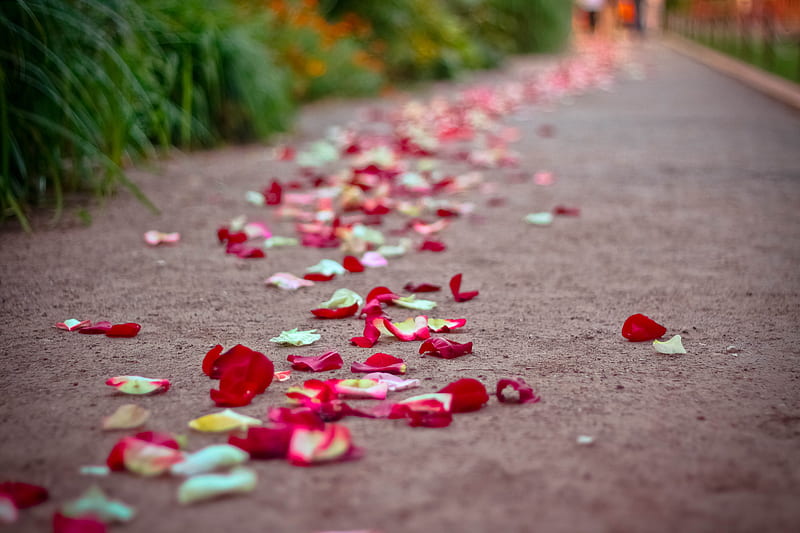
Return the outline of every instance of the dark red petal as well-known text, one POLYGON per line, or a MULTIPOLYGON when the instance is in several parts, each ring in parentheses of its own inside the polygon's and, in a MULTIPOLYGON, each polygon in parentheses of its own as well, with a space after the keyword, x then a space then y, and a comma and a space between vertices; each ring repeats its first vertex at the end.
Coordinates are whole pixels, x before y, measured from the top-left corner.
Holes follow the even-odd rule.
POLYGON ((626 319, 622 328, 622 336, 631 341, 645 341, 657 339, 663 336, 667 331, 665 327, 657 323, 648 317, 642 314, 634 314, 626 319))
POLYGON ((217 235, 219 243, 222 243, 228 240, 230 233, 229 234, 229 229, 226 227, 220 227, 217 231, 217 235))
POLYGON ((472 353, 473 342, 463 343, 458 343, 449 339, 439 338, 431 338, 422 343, 419 349, 419 353, 436 356, 446 359, 450 359, 472 353))
POLYGON ((343 260, 342 264, 345 269, 352 273, 359 273, 364 271, 365 269, 364 265, 354 256, 348 254, 343 260))
POLYGON ((53 533, 106 533, 107 529, 105 523, 92 516, 88 516, 76 518, 69 517, 64 515, 57 511, 53 516, 53 533))
POLYGON ((316 372, 334 370, 341 368, 343 364, 342 356, 337 352, 330 351, 318 356, 308 356, 288 355, 287 360, 292 363, 292 368, 296 370, 302 370, 316 372))
POLYGON ((126 323, 122 324, 117 324, 112 326, 105 334, 109 337, 133 337, 137 335, 141 328, 140 324, 132 323, 126 323))
POLYGON ((9 481, 0 483, 0 494, 9 498, 18 509, 23 509, 37 505, 47 500, 49 496, 47 489, 43 487, 23 482, 16 482, 9 481))
POLYGON ((420 245, 419 250, 423 251, 442 252, 446 250, 446 245, 442 242, 431 240, 426 240, 420 245))
POLYGON ((436 214, 438 216, 444 218, 456 217, 460 215, 461 214, 457 211, 451 209, 439 208, 441 209, 437 209, 436 214))
POLYGON ((462 274, 460 273, 453 276, 450 281, 449 285, 452 293, 456 302, 465 302, 471 300, 479 294, 479 291, 460 292, 460 288, 462 279, 462 274))
POLYGON ((511 402, 523 404, 539 402, 541 398, 535 394, 534 390, 521 378, 510 379, 505 378, 498 381, 496 389, 496 395, 499 401, 504 403, 511 402), (518 400, 504 394, 504 390, 509 387, 518 393, 518 400))
POLYGON ((212 373, 216 360, 221 356, 223 348, 221 345, 217 344, 207 353, 203 360, 202 365, 202 369, 205 374, 212 377, 212 373))
POLYGON ((312 314, 319 318, 335 319, 339 318, 343 318, 355 315, 358 311, 360 304, 356 303, 351 306, 333 309, 321 308, 311 310, 312 314))
POLYGON ((264 195, 266 205, 280 205, 282 198, 282 188, 281 184, 277 181, 273 181, 269 188, 264 189, 262 194, 264 195))
POLYGON ((225 373, 230 369, 234 367, 244 367, 243 379, 255 385, 254 390, 256 394, 262 393, 271 383, 274 377, 274 365, 265 355, 242 345, 236 345, 221 356, 215 361, 212 372, 212 378, 224 377, 225 373))
POLYGON ((373 366, 383 366, 395 364, 404 362, 403 359, 384 353, 376 353, 371 356, 365 360, 365 364, 373 366))
POLYGON ((447 385, 438 392, 451 394, 453 398, 451 406, 451 411, 455 413, 475 411, 481 408, 489 399, 488 394, 483 384, 477 380, 470 378, 463 378, 447 385))
POLYGON ((374 322, 377 317, 370 315, 368 315, 365 320, 365 325, 363 335, 364 336, 351 338, 351 342, 356 345, 363 348, 371 348, 376 343, 380 336, 380 330, 376 327, 374 322))
POLYGON ((284 425, 276 427, 250 427, 244 437, 234 434, 229 435, 228 443, 241 449, 248 452, 253 459, 262 459, 285 458, 287 454, 294 427, 290 425, 284 425))
POLYGON ((403 359, 399 358, 383 353, 375 353, 362 363, 351 363, 351 372, 358 373, 385 372, 395 374, 404 374, 407 370, 407 366, 403 359))
POLYGON ((268 414, 268 419, 274 423, 306 427, 316 429, 320 429, 324 426, 324 422, 320 417, 314 408, 305 406, 301 407, 293 408, 282 407, 269 409, 268 414))
POLYGON ((308 273, 303 276, 304 279, 317 282, 322 282, 329 281, 335 278, 336 274, 326 275, 318 273, 308 273))
POLYGON ((407 283, 404 287, 404 291, 415 293, 432 292, 436 292, 442 289, 440 286, 427 283, 415 284, 411 283, 407 283))
POLYGON ((240 407, 250 404, 255 395, 254 390, 245 382, 237 381, 223 388, 222 384, 219 389, 211 389, 210 393, 210 397, 218 407, 240 407))
POLYGON ((388 288, 383 286, 379 286, 372 289, 367 295, 365 301, 369 303, 374 300, 385 301, 387 297, 391 301, 392 300, 400 297, 394 293, 388 288))
POLYGON ((553 213, 556 215, 567 216, 571 216, 575 217, 580 216, 580 210, 579 208, 563 206, 560 205, 553 208, 553 213))
POLYGON ((177 450, 181 449, 177 441, 173 436, 167 433, 152 431, 144 431, 136 434, 132 437, 152 444, 163 446, 177 450))
POLYGON ((112 324, 107 321, 101 321, 87 327, 79 329, 78 332, 82 334, 104 334, 112 328, 112 324))
POLYGON ((408 424, 413 427, 424 427, 439 428, 449 426, 452 421, 452 412, 443 410, 415 410, 412 406, 404 404, 393 404, 388 418, 393 419, 404 418, 408 419, 408 424))

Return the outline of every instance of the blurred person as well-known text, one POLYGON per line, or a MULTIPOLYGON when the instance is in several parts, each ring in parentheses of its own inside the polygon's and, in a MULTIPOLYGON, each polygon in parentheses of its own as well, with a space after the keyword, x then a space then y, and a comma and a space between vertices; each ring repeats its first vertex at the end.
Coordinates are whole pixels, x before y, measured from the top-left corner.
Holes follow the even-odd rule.
POLYGON ((578 0, 578 4, 583 11, 587 14, 589 23, 589 30, 592 34, 596 33, 597 28, 600 15, 605 6, 605 0, 578 0))

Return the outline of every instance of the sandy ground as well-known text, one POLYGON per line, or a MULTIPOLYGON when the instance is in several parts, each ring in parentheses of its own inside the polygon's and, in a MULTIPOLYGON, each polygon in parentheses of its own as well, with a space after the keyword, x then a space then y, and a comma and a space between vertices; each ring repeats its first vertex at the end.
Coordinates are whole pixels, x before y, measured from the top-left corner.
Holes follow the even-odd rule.
MULTIPOLYGON (((648 48, 649 77, 643 81, 621 79, 611 92, 595 91, 554 110, 520 113, 509 122, 522 129, 523 173, 552 170, 558 178, 553 187, 538 187, 507 172, 492 174, 508 204, 492 208, 475 195, 483 220, 461 218, 444 234, 448 252, 409 255, 381 268, 294 293, 264 288, 262 281, 276 271, 296 272, 338 252, 303 248, 271 252, 266 260, 243 261, 224 254, 215 241, 215 229, 240 213, 263 219, 264 211, 242 201, 245 190, 261 188, 290 167, 270 161, 266 147, 242 147, 175 157, 153 172, 139 171, 136 179, 164 211, 156 218, 125 193, 95 211, 90 228, 68 222, 27 237, 8 225, 2 229, 0 335, 0 477, 42 484, 51 490, 51 502, 28 510, 9 531, 47 531, 56 506, 96 483, 139 510, 134 521, 111 529, 130 533, 180 531, 304 532, 372 528, 386 532, 643 532, 796 531, 800 529, 800 299, 800 117, 773 101, 653 43, 648 48), (225 438, 188 432, 187 420, 216 410, 207 394, 213 384, 200 370, 200 360, 212 345, 241 343, 267 353, 279 369, 289 368, 285 355, 339 350, 347 364, 371 354, 346 342, 362 328, 360 320, 318 321, 307 312, 344 285, 362 293, 379 284, 399 288, 408 281, 444 282, 463 271, 465 288, 481 290, 477 299, 457 304, 445 293, 431 296, 440 304, 434 316, 468 318, 468 327, 451 338, 475 342, 475 353, 452 361, 419 357, 416 343, 389 343, 380 349, 409 360, 409 376, 423 380, 420 392, 431 392, 460 377, 475 377, 491 388, 502 377, 521 375, 543 396, 541 403, 525 406, 490 403, 479 412, 459 415, 447 429, 414 429, 399 421, 345 420, 366 455, 359 461, 303 469, 278 461, 252 463, 260 479, 255 493, 186 508, 176 504, 177 479, 143 479, 121 473, 97 480, 78 474, 79 466, 101 464, 120 434, 100 431, 99 419, 129 400, 102 384, 108 376, 135 374, 172 379, 170 392, 136 401, 155 412, 146 429, 188 433, 190 450, 225 438), (619 333, 626 316, 644 312, 683 337, 688 355, 663 356, 646 343, 628 343, 619 333), (72 317, 139 322, 144 328, 135 339, 111 339, 57 331, 51 324, 72 317), (290 327, 317 328, 324 338, 312 347, 276 348, 267 339, 290 327), (580 218, 559 217, 550 228, 525 225, 523 215, 561 204, 581 208, 580 218), (182 243, 172 248, 146 248, 140 234, 152 228, 183 233, 182 243), (536 135, 543 123, 555 126, 552 139, 536 135), (592 445, 577 444, 580 435, 594 437, 592 445)), ((298 135, 318 135, 325 125, 352 118, 352 104, 322 104, 306 110, 298 135)), ((261 417, 269 406, 282 405, 285 388, 306 376, 296 373, 291 382, 275 384, 240 412, 261 417)), ((348 377, 346 367, 325 377, 348 377)), ((267 219, 279 231, 290 226, 267 219)))

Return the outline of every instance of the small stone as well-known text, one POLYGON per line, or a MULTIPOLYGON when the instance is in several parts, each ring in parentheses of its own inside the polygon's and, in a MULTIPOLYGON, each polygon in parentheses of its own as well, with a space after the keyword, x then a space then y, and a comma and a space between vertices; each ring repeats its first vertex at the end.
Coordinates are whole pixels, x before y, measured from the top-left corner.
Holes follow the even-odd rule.
POLYGON ((733 345, 730 345, 725 349, 726 353, 733 354, 737 354, 741 351, 737 346, 733 345))
POLYGON ((594 443, 594 437, 585 435, 579 435, 576 440, 577 444, 582 445, 590 445, 594 443))

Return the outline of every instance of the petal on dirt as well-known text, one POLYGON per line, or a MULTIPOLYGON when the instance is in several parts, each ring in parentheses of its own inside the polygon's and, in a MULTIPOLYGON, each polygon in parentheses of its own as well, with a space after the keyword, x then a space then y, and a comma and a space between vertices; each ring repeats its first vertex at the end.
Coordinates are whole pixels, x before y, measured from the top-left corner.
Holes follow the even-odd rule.
POLYGON ((34 506, 48 500, 49 496, 48 490, 43 487, 23 482, 6 481, 0 483, 0 496, 4 496, 9 499, 16 509, 22 509, 34 506))
POLYGON ((309 287, 314 285, 314 281, 300 278, 290 273, 279 272, 265 280, 265 284, 274 286, 280 289, 287 290, 296 290, 302 287, 309 287))
POLYGON ((140 406, 133 404, 126 404, 118 407, 112 415, 103 418, 102 427, 105 430, 131 429, 142 426, 150 417, 150 411, 140 406))
POLYGON ((461 292, 462 273, 460 273, 453 276, 450 281, 449 284, 451 291, 456 302, 465 302, 470 300, 474 298, 479 295, 479 291, 473 291, 461 292))
POLYGON ((433 223, 429 224, 422 221, 416 221, 412 223, 413 230, 422 235, 428 236, 441 231, 446 228, 449 224, 449 220, 442 218, 433 223))
POLYGON ((123 324, 117 324, 110 327, 105 333, 106 336, 111 337, 123 337, 127 338, 136 336, 139 332, 141 328, 140 324, 132 323, 125 323, 123 324))
POLYGON ((333 280, 336 276, 335 274, 327 275, 316 273, 309 273, 304 275, 303 279, 314 282, 325 282, 333 280))
POLYGON ((340 288, 333 293, 330 299, 320 304, 318 308, 327 309, 333 309, 348 308, 354 305, 360 306, 364 303, 364 299, 356 292, 346 288, 340 288))
POLYGON ((401 239, 399 243, 395 245, 386 245, 380 246, 376 252, 385 258, 393 258, 405 255, 409 250, 411 246, 411 242, 410 239, 401 239))
POLYGON ((291 370, 287 370, 285 371, 279 371, 274 373, 274 380, 280 382, 288 381, 290 379, 291 375, 291 370))
POLYGON ((291 355, 287 356, 287 360, 292 363, 292 368, 296 370, 316 372, 326 371, 340 369, 343 365, 343 361, 341 355, 335 351, 329 351, 317 356, 307 356, 291 355))
POLYGON ((416 293, 429 292, 436 292, 441 290, 441 286, 436 285, 427 283, 413 284, 415 283, 407 283, 403 288, 408 292, 416 293))
POLYGON ((537 395, 530 385, 527 384, 523 378, 518 377, 513 379, 505 378, 498 381, 496 388, 496 395, 499 401, 505 403, 516 403, 523 404, 539 402, 541 398, 537 395), (506 391, 509 387, 517 394, 510 394, 506 391))
POLYGON ((682 339, 680 335, 675 335, 668 340, 663 342, 656 340, 653 341, 654 349, 658 352, 664 354, 686 354, 687 352, 682 343, 682 339))
POLYGON ((88 516, 84 517, 74 518, 66 516, 57 511, 53 516, 53 533, 106 533, 107 529, 106 524, 96 518, 88 516))
POLYGON ((298 346, 309 345, 321 338, 321 335, 316 333, 316 329, 303 331, 299 331, 297 327, 290 330, 282 331, 279 336, 271 338, 270 341, 276 343, 288 346, 298 346))
POLYGON ((251 492, 256 488, 257 478, 253 470, 243 467, 238 467, 226 474, 205 474, 192 477, 185 481, 178 489, 178 500, 182 505, 216 498, 221 496, 251 492))
POLYGON ((72 331, 79 330, 83 328, 91 326, 91 320, 68 319, 62 322, 55 324, 55 328, 62 329, 68 331, 72 331))
POLYGON ((326 276, 346 274, 347 270, 339 263, 331 259, 322 259, 320 262, 306 269, 307 272, 313 274, 320 274, 326 276))
MULTIPOLYGON (((122 463, 122 469, 146 477, 158 476, 168 471, 171 466, 183 459, 183 453, 177 449, 157 443, 145 441, 135 437, 124 437, 115 447, 109 456, 109 462, 115 452, 121 453, 122 463)), ((108 464, 114 470, 120 470, 119 465, 108 464)))
POLYGON ((351 372, 360 373, 383 372, 393 374, 405 374, 407 370, 407 365, 403 359, 384 353, 375 353, 362 363, 351 363, 351 372))
POLYGON ((185 456, 183 461, 172 465, 170 472, 174 475, 192 476, 205 473, 211 472, 218 469, 225 468, 242 464, 249 460, 249 454, 241 448, 228 444, 214 444, 192 453, 185 456))
POLYGON ((189 427, 195 430, 203 432, 226 432, 236 430, 244 430, 250 427, 263 425, 262 421, 256 418, 241 414, 230 409, 226 409, 216 413, 208 414, 192 420, 188 423, 189 427))
POLYGON ((289 444, 288 458, 291 463, 298 466, 309 466, 354 458, 354 450, 349 429, 345 426, 334 424, 327 424, 324 429, 318 430, 303 428, 296 428, 289 444))
POLYGON ((424 340, 430 338, 430 331, 428 327, 428 320, 427 316, 421 315, 420 316, 409 318, 401 322, 394 323, 386 319, 383 320, 383 324, 389 332, 401 341, 405 341, 424 340))
POLYGON ((443 242, 431 240, 425 240, 419 247, 420 252, 421 251, 442 252, 446 251, 447 247, 443 242))
POLYGON ((459 343, 448 339, 440 338, 431 338, 422 343, 419 349, 420 354, 436 356, 446 359, 450 359, 462 356, 472 352, 473 342, 463 343, 459 343))
POLYGON ((344 258, 343 263, 344 268, 348 271, 352 273, 359 273, 365 271, 365 265, 363 265, 359 259, 351 255, 349 255, 344 258))
POLYGON ((393 405, 389 417, 390 419, 407 418, 411 427, 432 427, 437 428, 449 426, 452 420, 451 406, 453 399, 452 395, 447 393, 431 393, 411 397, 393 405))
POLYGON ((370 379, 381 383, 385 383, 390 392, 405 390, 418 387, 421 382, 417 379, 404 379, 398 376, 389 373, 379 372, 374 372, 364 376, 365 379, 370 379))
POLYGON ((296 246, 299 244, 299 239, 291 237, 276 236, 272 236, 264 241, 263 247, 268 249, 271 248, 283 247, 296 246))
POLYGON ((377 320, 383 322, 383 318, 379 316, 367 316, 365 319, 365 324, 363 336, 351 338, 351 342, 356 345, 363 348, 369 348, 373 347, 380 337, 381 333, 375 323, 377 320))
POLYGON ((440 390, 439 393, 448 393, 452 395, 451 412, 456 413, 469 412, 479 410, 483 405, 489 401, 489 397, 485 387, 482 383, 477 380, 470 378, 463 378, 449 384, 440 390))
POLYGON ((549 186, 553 184, 555 180, 553 173, 548 171, 539 171, 534 174, 533 179, 533 183, 540 186, 549 186))
POLYGON ((295 428, 289 424, 284 424, 277 427, 253 427, 249 428, 244 436, 234 433, 230 435, 228 441, 230 445, 240 448, 249 454, 252 459, 266 459, 285 458, 287 455, 291 438, 295 428))
POLYGON ((78 330, 79 333, 86 334, 104 334, 111 329, 112 325, 109 321, 100 321, 88 326, 82 328, 78 330))
POLYGON ((417 299, 415 295, 411 295, 406 297, 401 297, 391 300, 391 304, 404 308, 425 311, 434 309, 438 304, 434 301, 422 299, 417 299))
POLYGON ((133 519, 136 513, 134 508, 125 504, 121 501, 109 499, 105 493, 100 487, 93 485, 88 489, 78 498, 64 504, 61 508, 61 513, 65 516, 72 518, 78 518, 88 516, 92 516, 105 523, 111 523, 118 522, 122 523, 127 522, 133 519))
POLYGON ((155 230, 150 230, 143 234, 144 241, 151 246, 157 246, 161 244, 174 244, 180 241, 180 234, 176 232, 169 233, 165 233, 155 230))
POLYGON ((361 259, 361 263, 366 267, 373 268, 386 267, 388 263, 387 259, 379 253, 374 251, 369 251, 364 253, 361 259))
POLYGON ((336 392, 334 391, 331 383, 315 379, 311 380, 307 380, 301 385, 295 385, 288 388, 285 394, 290 403, 297 404, 304 404, 308 406, 309 401, 314 404, 330 401, 336 398, 336 392))
POLYGON ((433 333, 446 333, 462 327, 466 324, 466 319, 434 319, 428 318, 428 326, 433 333))
POLYGON ((344 398, 359 399, 385 399, 388 391, 388 385, 368 379, 347 379, 343 380, 329 380, 328 382, 332 387, 334 392, 339 396, 344 398))
POLYGON ((312 309, 310 312, 318 318, 329 319, 338 319, 353 316, 358 312, 359 304, 355 303, 350 306, 332 309, 328 308, 322 308, 312 309))
POLYGON ((540 226, 547 226, 552 224, 553 220, 553 214, 549 212, 538 212, 529 214, 524 217, 524 221, 530 224, 540 226))
POLYGON ((575 207, 569 207, 560 205, 553 208, 553 214, 560 216, 569 216, 576 217, 580 216, 580 209, 575 207))
POLYGON ((109 386, 114 387, 121 393, 133 395, 140 395, 164 392, 168 391, 171 385, 169 379, 160 379, 148 378, 140 376, 117 376, 108 379, 105 384, 109 386))
POLYGON ((652 340, 662 337, 667 331, 665 327, 657 323, 648 317, 642 314, 634 314, 626 319, 622 327, 622 336, 630 341, 638 342, 652 340))
POLYGON ((219 359, 222 354, 223 347, 221 345, 217 344, 206 354, 202 363, 202 369, 205 374, 216 379, 220 377, 219 375, 214 375, 214 367, 216 363, 217 359, 219 359))
POLYGON ((249 222, 244 225, 243 230, 249 239, 261 238, 266 239, 271 237, 272 233, 264 222, 249 222))
POLYGON ((268 188, 265 188, 262 193, 264 196, 266 205, 278 205, 281 203, 283 194, 283 188, 281 184, 277 180, 273 180, 268 188))

